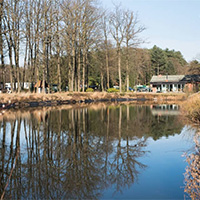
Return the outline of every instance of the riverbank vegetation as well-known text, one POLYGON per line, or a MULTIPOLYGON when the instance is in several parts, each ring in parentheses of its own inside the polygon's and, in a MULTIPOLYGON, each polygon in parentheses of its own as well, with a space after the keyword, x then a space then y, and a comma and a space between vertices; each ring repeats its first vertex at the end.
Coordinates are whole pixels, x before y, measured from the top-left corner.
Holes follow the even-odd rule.
POLYGON ((0 0, 0 54, 1 58, 0 69, 0 82, 5 88, 5 83, 11 83, 11 89, 20 92, 24 89, 25 82, 31 83, 31 92, 34 85, 39 80, 43 80, 43 89, 46 81, 49 85, 57 84, 59 92, 67 89, 70 91, 84 92, 89 85, 97 85, 100 91, 104 91, 118 84, 120 92, 125 91, 138 84, 149 84, 152 75, 165 74, 185 74, 190 69, 199 71, 199 63, 196 61, 190 64, 186 62, 181 53, 181 52, 167 49, 163 50, 155 45, 152 49, 141 49, 139 45, 145 42, 145 38, 141 38, 141 33, 145 30, 145 26, 140 22, 138 14, 133 11, 124 9, 119 5, 113 5, 113 9, 109 11, 103 8, 100 1, 92 0, 18 0, 14 1, 10 0, 0 0), (17 83, 18 87, 12 83, 17 83))
POLYGON ((196 93, 191 95, 186 99, 188 100, 183 102, 181 108, 182 106, 182 110, 184 114, 189 120, 190 121, 194 123, 199 125, 200 123, 200 93, 196 93))
POLYGON ((14 103, 18 104, 22 104, 21 107, 28 106, 23 103, 32 102, 45 102, 50 104, 48 105, 55 104, 57 101, 59 105, 62 104, 68 103, 70 104, 86 102, 105 102, 114 101, 118 102, 127 101, 132 101, 161 103, 170 101, 171 102, 179 102, 184 101, 187 97, 188 96, 184 93, 168 93, 164 94, 158 93, 141 93, 129 92, 121 93, 117 92, 113 93, 101 92, 64 92, 60 93, 48 94, 36 93, 38 94, 30 93, 21 93, 1 94, 0 99, 0 107, 4 105, 4 104, 9 106, 9 105, 14 103))

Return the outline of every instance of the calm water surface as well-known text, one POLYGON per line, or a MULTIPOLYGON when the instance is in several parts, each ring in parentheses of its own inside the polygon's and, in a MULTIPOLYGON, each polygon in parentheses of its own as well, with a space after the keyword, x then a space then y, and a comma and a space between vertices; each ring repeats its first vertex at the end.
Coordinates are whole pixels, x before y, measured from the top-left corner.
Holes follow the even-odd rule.
POLYGON ((61 107, 19 111, 6 111, 0 118, 0 195, 6 199, 185 199, 199 199, 200 195, 199 183, 200 177, 199 168, 200 164, 199 137, 197 130, 187 125, 180 118, 178 106, 172 105, 143 106, 139 105, 111 105, 99 104, 80 108, 61 107))

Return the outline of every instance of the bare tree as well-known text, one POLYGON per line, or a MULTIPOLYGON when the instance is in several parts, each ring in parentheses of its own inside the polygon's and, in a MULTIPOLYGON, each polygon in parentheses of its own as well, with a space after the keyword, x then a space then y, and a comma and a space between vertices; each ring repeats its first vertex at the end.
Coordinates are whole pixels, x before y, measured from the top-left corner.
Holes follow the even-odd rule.
MULTIPOLYGON (((110 69, 114 68, 115 62, 114 49, 117 53, 117 66, 119 80, 120 92, 122 91, 122 63, 121 65, 123 42, 124 42, 126 53, 126 82, 127 89, 129 88, 130 58, 130 49, 137 46, 141 41, 137 36, 145 29, 139 25, 137 16, 132 12, 121 9, 120 5, 115 5, 115 10, 107 17, 103 10, 98 8, 98 0, 5 0, 0 0, 0 12, 1 30, 0 47, 1 63, 4 67, 4 56, 8 55, 10 64, 10 82, 18 83, 18 93, 21 90, 20 85, 29 79, 32 85, 42 79, 43 91, 45 93, 46 81, 50 86, 53 82, 58 84, 58 90, 61 91, 61 85, 67 84, 70 91, 80 91, 80 85, 82 85, 82 91, 85 92, 85 85, 89 85, 89 78, 94 67, 101 80, 101 85, 106 85, 106 89, 110 87, 110 82, 114 82, 116 78, 116 69, 114 69, 114 73, 110 73, 110 69), (91 61, 96 49, 100 52, 102 62, 97 62, 97 66, 93 67, 91 61), (2 36, 6 39, 4 43, 6 48, 2 47, 3 43, 2 36), (24 65, 23 70, 19 65, 19 61, 24 65), (112 48, 112 43, 115 43, 116 49, 112 48), (108 40, 110 35, 114 40, 108 40)), ((16 90, 16 84, 14 86, 16 90)))
MULTIPOLYGON (((4 19, 4 26, 6 27, 3 27, 7 30, 4 33, 6 40, 8 51, 9 56, 10 70, 10 76, 11 90, 13 93, 13 63, 12 59, 13 51, 12 49, 13 45, 12 35, 10 23, 10 17, 8 14, 4 19)), ((16 85, 15 86, 16 88, 16 85)))
POLYGON ((118 66, 119 85, 120 92, 122 92, 122 85, 121 68, 121 48, 123 40, 124 40, 126 27, 125 26, 125 18, 124 13, 121 9, 120 5, 115 5, 115 9, 114 12, 111 13, 110 18, 110 31, 112 36, 116 43, 117 56, 118 66))
MULTIPOLYGON (((17 88, 18 92, 20 92, 21 91, 20 76, 19 62, 20 52, 20 47, 22 39, 22 34, 23 10, 24 2, 21 0, 11 1, 13 0, 7 0, 5 3, 5 9, 6 13, 5 20, 7 27, 7 32, 8 34, 7 39, 9 39, 8 43, 10 50, 8 50, 13 52, 13 53, 16 70, 17 88)), ((9 55, 11 53, 10 51, 9 55)), ((12 59, 11 56, 10 59, 12 59)))
POLYGON ((61 18, 59 14, 60 8, 59 9, 59 5, 57 2, 56 7, 56 38, 57 42, 56 40, 57 58, 57 68, 58 84, 58 91, 61 92, 61 69, 60 65, 62 64, 60 64, 61 60, 60 62, 61 57, 60 53, 61 53, 60 36, 60 25, 59 27, 60 18, 61 18))
POLYGON ((109 52, 108 48, 109 50, 108 39, 108 18, 106 16, 106 14, 105 14, 102 19, 103 30, 104 34, 104 38, 105 52, 106 67, 107 81, 107 85, 106 83, 108 90, 110 87, 110 83, 109 85, 110 80, 109 65, 109 59, 108 50, 109 52))
POLYGON ((42 80, 43 80, 42 84, 42 88, 43 88, 42 92, 45 93, 45 87, 47 86, 46 83, 49 84, 50 80, 49 79, 49 56, 51 53, 51 49, 49 52, 49 45, 51 48, 52 37, 55 36, 56 52, 58 55, 59 59, 57 59, 58 64, 57 66, 59 69, 60 63, 60 58, 59 33, 59 17, 57 16, 57 12, 59 12, 57 5, 57 2, 52 0, 43 0, 42 3, 42 22, 41 27, 40 25, 42 48, 41 46, 42 52, 42 63, 41 61, 42 67, 42 80), (55 29, 53 33, 52 32, 52 27, 55 27, 55 29), (51 7, 55 6, 55 8, 54 9, 51 7))
POLYGON ((139 39, 138 35, 145 30, 145 27, 143 26, 139 26, 139 22, 137 12, 135 15, 132 11, 126 10, 128 11, 124 11, 125 23, 125 35, 126 53, 126 87, 128 92, 129 90, 129 72, 130 74, 129 67, 129 61, 130 51, 129 53, 130 47, 135 47, 141 43, 143 42, 143 41, 139 39))
MULTIPOLYGON (((83 22, 83 63, 83 72, 86 66, 87 68, 86 83, 88 86, 88 80, 89 68, 88 57, 89 53, 94 47, 96 45, 100 44, 102 40, 102 34, 100 26, 101 24, 102 13, 98 7, 97 6, 95 7, 96 0, 89 0, 86 3, 84 11, 84 17, 85 15, 83 22)), ((85 73, 83 73, 83 84, 85 79, 84 77, 85 73)))
POLYGON ((13 6, 14 8, 11 14, 12 18, 12 23, 13 21, 12 28, 14 32, 13 35, 13 41, 14 59, 16 68, 17 80, 17 88, 18 94, 21 90, 20 78, 19 65, 19 57, 20 43, 20 39, 21 29, 22 27, 20 23, 22 19, 23 11, 23 2, 22 2, 19 0, 15 1, 13 6))
POLYGON ((43 90, 42 88, 42 93, 45 93, 45 89, 46 75, 46 52, 47 36, 48 36, 47 33, 47 16, 48 18, 47 13, 49 8, 48 7, 47 0, 43 0, 43 28, 42 26, 43 31, 41 32, 43 32, 42 37, 42 51, 43 49, 42 58, 42 67, 43 75, 42 79, 43 79, 42 86, 43 90))
POLYGON ((97 9, 94 5, 95 0, 75 0, 70 2, 65 2, 62 6, 62 11, 64 27, 65 32, 64 36, 66 43, 66 53, 68 61, 68 77, 69 81, 68 82, 70 91, 78 91, 81 89, 79 88, 81 81, 81 71, 82 73, 82 91, 84 92, 85 88, 84 86, 86 83, 86 71, 88 64, 88 53, 91 46, 94 45, 96 36, 98 35, 96 29, 97 31, 99 20, 99 15, 97 9), (80 69, 82 65, 82 70, 80 69))
POLYGON ((77 87, 78 90, 76 91, 80 92, 81 78, 81 68, 82 62, 81 62, 82 46, 82 35, 80 29, 81 31, 82 15, 82 11, 81 13, 82 7, 83 3, 82 5, 80 1, 79 4, 82 6, 79 6, 79 11, 78 26, 78 60, 77 75, 77 85, 78 89, 77 87))
POLYGON ((76 78, 75 80, 76 73, 75 75, 76 69, 76 49, 78 33, 77 32, 78 28, 79 12, 78 13, 79 9, 79 7, 78 9, 79 5, 78 2, 74 2, 74 3, 71 9, 72 9, 71 15, 72 19, 72 23, 73 25, 71 30, 72 32, 72 37, 71 35, 72 43, 72 71, 71 88, 72 92, 75 88, 75 92, 77 90, 76 83, 76 78))
MULTIPOLYGON (((0 0, 0 51, 1 63, 2 71, 4 72, 4 66, 5 68, 4 63, 4 59, 3 44, 3 29, 2 31, 3 27, 3 17, 4 1, 2 0, 0 0)), ((4 73, 3 74, 2 72, 3 88, 5 84, 4 76, 4 73)))
POLYGON ((68 80, 67 82, 69 90, 71 90, 71 56, 70 36, 69 33, 71 23, 70 18, 70 2, 68 1, 63 1, 61 5, 60 3, 61 8, 62 24, 62 30, 61 35, 63 42, 64 46, 63 50, 65 53, 66 60, 66 64, 63 67, 67 69, 68 75, 67 74, 68 80))
POLYGON ((68 60, 68 82, 69 90, 72 91, 74 90, 75 86, 74 82, 75 78, 76 60, 76 51, 77 39, 78 33, 77 35, 78 25, 78 14, 79 6, 78 1, 74 1, 68 2, 69 1, 65 2, 64 2, 62 6, 62 14, 64 26, 65 34, 64 33, 64 38, 66 42, 66 49, 68 60))

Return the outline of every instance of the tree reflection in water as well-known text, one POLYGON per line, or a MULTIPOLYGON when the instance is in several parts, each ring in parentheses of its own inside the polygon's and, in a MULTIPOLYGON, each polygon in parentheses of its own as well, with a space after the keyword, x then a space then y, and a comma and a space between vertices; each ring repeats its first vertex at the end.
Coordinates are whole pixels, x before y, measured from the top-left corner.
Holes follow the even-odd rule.
MULTIPOLYGON (((146 139, 142 138, 138 138, 135 140, 135 144, 133 144, 134 142, 133 140, 130 145, 129 136, 125 133, 124 135, 125 137, 122 144, 121 132, 122 116, 122 108, 120 105, 119 112, 119 119, 118 140, 115 150, 116 149, 113 153, 113 158, 110 159, 110 165, 111 163, 109 175, 110 173, 110 182, 116 186, 115 192, 122 192, 122 188, 123 189, 127 186, 129 186, 134 183, 135 178, 136 179, 139 172, 137 168, 137 167, 142 168, 147 167, 143 164, 137 161, 138 158, 143 156, 146 152, 147 151, 142 150, 146 145, 146 139)), ((127 113, 127 121, 129 121, 129 110, 127 113)))
POLYGON ((189 194, 190 198, 196 200, 196 199, 200 199, 200 132, 199 132, 195 134, 194 139, 195 144, 195 148, 194 152, 189 154, 190 155, 186 155, 186 161, 188 162, 188 166, 186 167, 185 178, 185 189, 184 191, 189 194))
MULTIPOLYGON (((62 109, 45 109, 32 111, 24 113, 18 113, 16 118, 12 117, 12 119, 6 118, 0 121, 0 168, 1 172, 0 189, 0 193, 3 194, 6 183, 9 181, 8 187, 6 189, 5 198, 18 199, 22 198, 39 199, 97 199, 101 197, 102 191, 112 185, 116 185, 116 192, 121 191, 126 187, 129 187, 137 179, 138 173, 147 166, 139 162, 139 158, 145 155, 146 151, 145 148, 148 135, 143 133, 151 133, 152 124, 155 126, 160 123, 157 118, 152 115, 149 107, 127 106, 123 105, 117 106, 104 106, 100 105, 98 108, 62 109), (10 180, 9 175, 14 165, 18 148, 20 153, 14 170, 10 180)), ((177 128, 176 120, 171 119, 173 116, 166 118, 159 117, 163 122, 168 123, 177 128)), ((164 132, 161 127, 159 134, 164 132)), ((162 136, 156 135, 157 138, 162 136)))

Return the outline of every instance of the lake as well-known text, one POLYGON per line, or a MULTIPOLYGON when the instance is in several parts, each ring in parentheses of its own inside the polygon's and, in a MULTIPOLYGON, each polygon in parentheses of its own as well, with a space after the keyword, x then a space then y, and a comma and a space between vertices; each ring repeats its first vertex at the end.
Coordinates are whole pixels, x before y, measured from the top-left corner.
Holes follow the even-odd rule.
POLYGON ((125 104, 106 104, 100 103, 88 105, 52 107, 21 110, 7 110, 0 115, 0 195, 6 199, 192 199, 199 199, 200 195, 199 181, 200 177, 199 169, 200 163, 199 145, 200 137, 197 130, 186 124, 181 116, 178 105, 147 105, 125 104))

